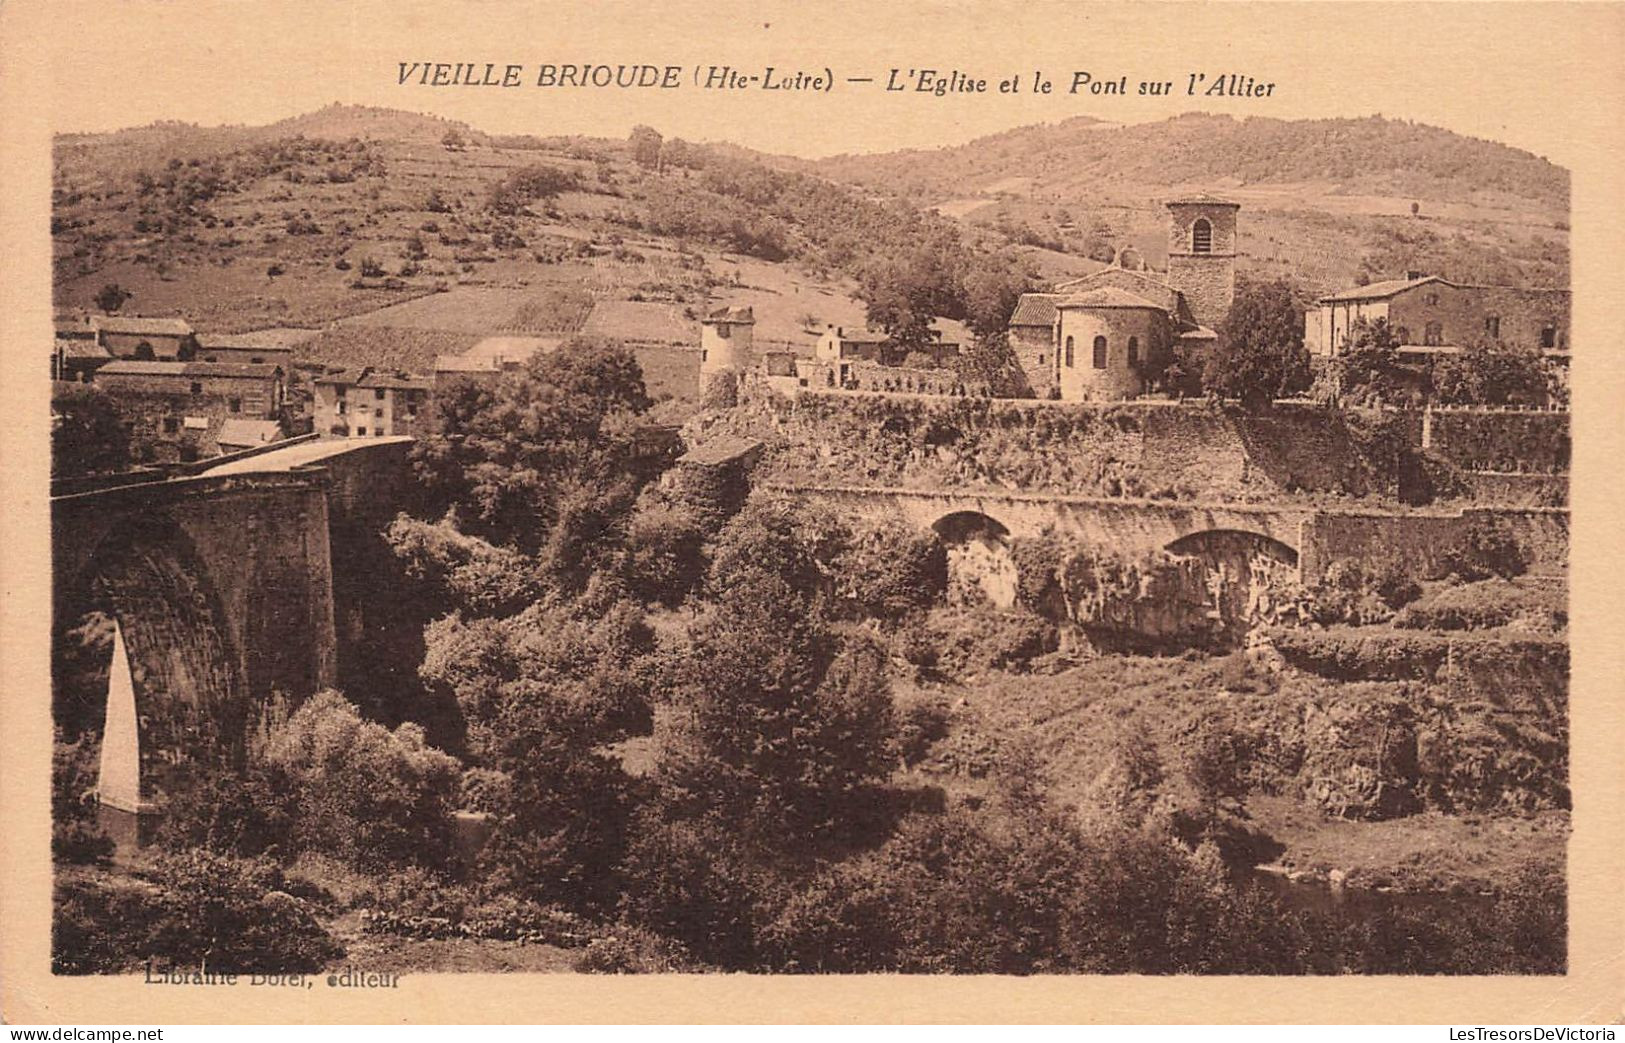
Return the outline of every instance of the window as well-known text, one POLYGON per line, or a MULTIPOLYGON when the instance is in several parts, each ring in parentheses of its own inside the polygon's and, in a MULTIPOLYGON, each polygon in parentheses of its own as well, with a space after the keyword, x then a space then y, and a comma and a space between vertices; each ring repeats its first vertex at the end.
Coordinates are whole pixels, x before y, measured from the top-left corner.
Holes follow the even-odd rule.
POLYGON ((163 418, 163 430, 165 434, 173 434, 178 433, 179 427, 179 418, 171 416, 163 418))
POLYGON ((1400 345, 1407 345, 1411 343, 1410 338, 1410 332, 1407 326, 1398 326, 1395 331, 1396 339, 1400 345))
POLYGON ((190 394, 194 396, 201 395, 203 390, 201 382, 194 382, 196 381, 190 383, 190 394))
POLYGON ((1540 337, 1541 347, 1544 349, 1553 349, 1558 346, 1557 335, 1557 328, 1555 324, 1548 323, 1542 327, 1540 337))
POLYGON ((1203 254, 1212 253, 1212 226, 1206 218, 1199 218, 1192 226, 1191 244, 1193 253, 1203 254))
POLYGON ((374 394, 375 400, 380 401, 385 399, 385 389, 375 389, 374 394))
POLYGON ((233 397, 228 400, 228 408, 231 413, 240 413, 242 410, 242 404, 243 400, 239 397, 233 397))
POLYGON ((1439 302, 1439 295, 1436 293, 1429 293, 1424 296, 1424 304, 1428 306, 1437 306, 1439 302))
POLYGON ((731 335, 731 328, 725 324, 719 324, 716 328, 717 336, 721 339, 729 339, 731 335))
POLYGON ((251 356, 251 363, 260 364, 264 362, 264 356, 251 356))
POLYGON ((1137 337, 1130 337, 1127 343, 1127 361, 1130 366, 1138 365, 1139 361, 1139 347, 1137 337))
POLYGON ((368 433, 368 428, 364 426, 356 428, 358 436, 366 436, 368 433))
POLYGON ((1046 356, 1040 353, 1037 357, 1037 365, 1042 368, 1046 362, 1046 356))
POLYGON ((342 415, 347 412, 347 401, 342 396, 336 400, 336 413, 342 415))
POLYGON ((1436 321, 1427 323, 1425 328, 1424 337, 1424 346, 1440 346, 1443 344, 1442 329, 1442 324, 1436 321))
POLYGON ((1074 337, 1068 336, 1065 341, 1065 366, 1071 369, 1074 365, 1074 337))
POLYGON ((1486 336, 1492 339, 1498 339, 1500 336, 1499 321, 1499 316, 1485 316, 1484 327, 1486 336))
POLYGON ((1093 355, 1092 364, 1094 369, 1105 369, 1107 364, 1107 339, 1103 336, 1095 336, 1093 344, 1093 355))

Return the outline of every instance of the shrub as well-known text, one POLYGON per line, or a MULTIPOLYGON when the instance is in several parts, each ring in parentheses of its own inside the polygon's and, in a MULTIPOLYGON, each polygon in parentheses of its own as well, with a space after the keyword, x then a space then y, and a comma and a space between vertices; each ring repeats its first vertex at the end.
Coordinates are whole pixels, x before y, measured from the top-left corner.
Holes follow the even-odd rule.
MULTIPOLYGON (((1395 617, 1394 625, 1401 628, 1440 630, 1468 630, 1500 627, 1534 612, 1537 607, 1527 592, 1503 579, 1495 579, 1444 588, 1425 601, 1408 606, 1395 617)), ((1566 612, 1560 619, 1566 623, 1566 612)))
POLYGON ((626 539, 625 578, 630 589, 643 599, 670 607, 678 606, 703 579, 706 565, 704 553, 706 534, 696 513, 684 505, 650 499, 641 504, 629 522, 626 539))
POLYGON ((1053 623, 1024 613, 1002 611, 986 606, 980 606, 969 611, 953 614, 938 631, 939 661, 944 672, 958 676, 994 669, 1021 672, 1027 671, 1034 659, 1057 649, 1059 642, 1058 631, 1053 623))
POLYGON ((1509 579, 1523 574, 1529 567, 1528 557, 1509 525, 1498 519, 1475 518, 1468 526, 1461 540, 1440 558, 1441 574, 1451 574, 1468 581, 1482 580, 1494 576, 1509 579))
POLYGON ((177 966, 192 966, 224 972, 307 972, 316 970, 344 952, 316 921, 306 903, 288 894, 280 871, 271 862, 239 860, 198 850, 162 858, 154 876, 165 892, 164 914, 154 927, 151 943, 155 955, 177 966))
POLYGON ((99 746, 87 737, 82 737, 72 743, 64 742, 59 731, 53 746, 52 771, 52 855, 59 863, 104 864, 109 861, 114 849, 113 842, 97 825, 92 793, 96 783, 99 746))
POLYGON ((265 763, 288 779, 296 814, 290 840, 296 849, 330 852, 360 867, 447 863, 453 852, 451 815, 460 794, 460 766, 455 759, 425 744, 421 727, 407 722, 393 731, 362 719, 357 709, 336 692, 324 691, 308 699, 283 725, 273 728, 266 742, 265 763))
POLYGON ((637 927, 617 926, 608 933, 591 940, 573 963, 572 968, 576 973, 616 974, 667 973, 690 972, 700 969, 681 946, 669 939, 637 927))
POLYGON ((857 536, 834 564, 850 604, 860 616, 894 622, 916 610, 929 607, 944 595, 949 580, 946 549, 936 534, 894 526, 870 531, 857 536))
POLYGON ((925 759, 932 745, 948 735, 950 715, 949 709, 942 702, 915 702, 898 713, 898 746, 905 765, 912 766, 925 759))

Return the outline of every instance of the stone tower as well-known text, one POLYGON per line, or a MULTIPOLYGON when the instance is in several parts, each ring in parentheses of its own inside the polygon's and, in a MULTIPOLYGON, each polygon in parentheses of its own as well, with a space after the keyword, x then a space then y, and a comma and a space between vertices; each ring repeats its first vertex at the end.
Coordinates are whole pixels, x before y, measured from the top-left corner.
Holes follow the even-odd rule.
POLYGON ((1238 204, 1205 194, 1167 201, 1166 205, 1170 213, 1168 272, 1168 284, 1183 295, 1197 323, 1215 329, 1226 317, 1234 296, 1238 204))
POLYGON ((754 319, 751 307, 724 307, 708 312, 701 320, 700 392, 704 405, 714 407, 731 407, 737 401, 737 386, 740 375, 748 371, 755 363, 753 343, 754 319))

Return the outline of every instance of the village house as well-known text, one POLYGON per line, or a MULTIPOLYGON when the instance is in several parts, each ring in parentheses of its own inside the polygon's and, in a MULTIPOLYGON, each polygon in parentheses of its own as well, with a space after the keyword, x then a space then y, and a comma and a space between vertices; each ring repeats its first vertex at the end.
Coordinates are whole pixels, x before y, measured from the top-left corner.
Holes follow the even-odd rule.
POLYGON ((281 426, 285 401, 285 374, 279 366, 263 364, 188 362, 121 359, 103 365, 94 374, 93 385, 113 398, 127 426, 136 455, 145 462, 185 462, 220 454, 220 434, 230 420, 258 420, 281 426))
POLYGON ((279 366, 287 373, 292 373, 294 365, 294 348, 287 344, 270 344, 250 336, 206 335, 200 337, 195 358, 201 361, 227 363, 270 364, 279 366))
POLYGON ((1539 350, 1560 358, 1569 352, 1570 298, 1569 290, 1457 284, 1438 276, 1411 272, 1405 278, 1356 287, 1323 297, 1305 316, 1305 347, 1312 355, 1333 356, 1347 347, 1351 331, 1360 320, 1385 322, 1406 354, 1422 355, 1451 352, 1484 343, 1501 343, 1539 350))
POLYGON ((90 315, 84 321, 95 342, 114 358, 150 361, 190 361, 195 355, 197 344, 195 333, 189 323, 180 318, 154 318, 133 316, 90 315))
POLYGON ((1107 400, 1132 398, 1149 390, 1149 376, 1164 367, 1177 346, 1200 350, 1217 340, 1216 327, 1223 321, 1234 298, 1238 204, 1204 194, 1169 200, 1169 262, 1166 272, 1149 271, 1135 251, 1124 249, 1112 265, 1086 277, 1060 284, 1053 292, 1023 294, 1008 325, 1009 341, 1030 391, 1039 397, 1069 400, 1107 400))
POLYGON ((428 404, 434 381, 427 377, 363 367, 327 373, 314 379, 314 430, 321 438, 348 437, 415 436, 426 430, 430 414, 428 404))

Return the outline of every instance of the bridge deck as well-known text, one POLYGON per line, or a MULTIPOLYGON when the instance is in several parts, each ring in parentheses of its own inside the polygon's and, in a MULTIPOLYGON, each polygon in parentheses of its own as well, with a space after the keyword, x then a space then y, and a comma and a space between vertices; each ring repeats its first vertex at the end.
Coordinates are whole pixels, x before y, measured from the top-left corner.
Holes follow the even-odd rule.
POLYGON ((325 439, 300 444, 223 464, 203 471, 199 477, 218 477, 232 475, 289 471, 300 467, 311 466, 362 448, 414 441, 411 436, 389 436, 385 437, 360 437, 325 439))

